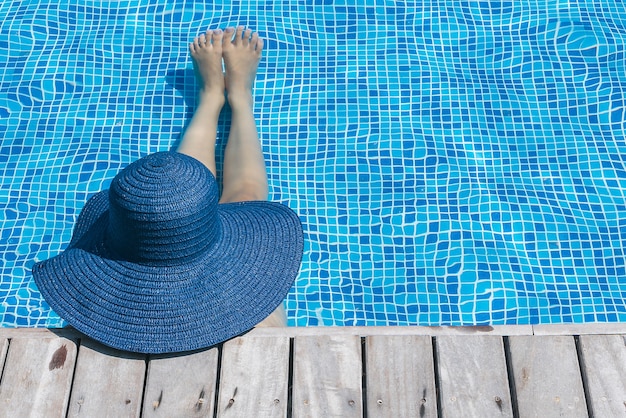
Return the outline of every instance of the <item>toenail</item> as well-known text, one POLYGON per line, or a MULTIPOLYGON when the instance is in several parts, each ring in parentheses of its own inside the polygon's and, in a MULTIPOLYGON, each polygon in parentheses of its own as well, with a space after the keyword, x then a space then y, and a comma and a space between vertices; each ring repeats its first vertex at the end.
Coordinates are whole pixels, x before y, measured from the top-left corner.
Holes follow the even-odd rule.
POLYGON ((218 29, 216 30, 215 31, 216 34, 221 34, 222 32, 222 30, 220 29, 218 29))

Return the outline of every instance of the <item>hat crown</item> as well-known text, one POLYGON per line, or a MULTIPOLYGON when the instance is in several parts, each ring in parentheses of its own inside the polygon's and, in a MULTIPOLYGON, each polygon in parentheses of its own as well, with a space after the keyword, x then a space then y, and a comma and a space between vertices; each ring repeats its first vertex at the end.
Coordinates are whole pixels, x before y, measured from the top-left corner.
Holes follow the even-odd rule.
POLYGON ((131 164, 123 170, 113 179, 109 192, 109 222, 106 240, 107 247, 121 259, 149 265, 171 265, 187 262, 206 252, 221 235, 221 229, 217 209, 219 192, 215 179, 210 171, 203 164, 191 157, 175 152, 162 152, 149 155, 131 164))

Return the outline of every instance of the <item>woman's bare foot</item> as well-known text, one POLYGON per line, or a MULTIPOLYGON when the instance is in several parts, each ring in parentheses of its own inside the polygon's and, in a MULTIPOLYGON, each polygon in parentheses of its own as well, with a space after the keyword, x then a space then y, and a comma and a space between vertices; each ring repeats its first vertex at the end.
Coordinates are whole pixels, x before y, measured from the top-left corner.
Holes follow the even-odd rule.
POLYGON ((225 101, 224 95, 225 87, 225 82, 222 67, 222 55, 223 31, 219 29, 215 30, 207 30, 206 33, 196 37, 189 47, 193 60, 196 76, 201 86, 200 95, 201 102, 206 99, 217 105, 221 108, 225 101))
POLYGON ((264 43, 257 33, 248 28, 244 30, 244 26, 240 26, 235 29, 231 28, 226 29, 223 44, 223 56, 226 69, 226 74, 225 81, 228 98, 231 107, 235 107, 241 105, 252 106, 253 102, 252 90, 263 48, 264 43))

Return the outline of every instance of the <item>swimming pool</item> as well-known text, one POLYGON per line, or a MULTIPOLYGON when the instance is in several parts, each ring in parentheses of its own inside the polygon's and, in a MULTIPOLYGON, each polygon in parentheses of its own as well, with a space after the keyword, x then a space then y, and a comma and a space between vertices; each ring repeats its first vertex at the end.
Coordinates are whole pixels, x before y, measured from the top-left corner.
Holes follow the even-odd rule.
MULTIPOLYGON (((58 254, 70 240, 72 225, 88 196, 104 188, 119 169, 147 153, 171 148, 184 128, 194 102, 195 86, 186 44, 204 28, 243 24, 256 28, 267 41, 256 85, 256 115, 269 170, 271 198, 293 207, 305 225, 306 242, 302 270, 286 302, 290 325, 412 325, 509 324, 626 321, 626 103, 626 5, 616 1, 457 2, 409 1, 210 2, 205 6, 193 1, 7 1, 0 3, 0 182, 1 232, 0 323, 4 326, 60 326, 64 324, 42 300, 29 272, 34 262, 58 254)), ((227 111, 220 120, 218 137, 225 138, 229 119, 227 111)))

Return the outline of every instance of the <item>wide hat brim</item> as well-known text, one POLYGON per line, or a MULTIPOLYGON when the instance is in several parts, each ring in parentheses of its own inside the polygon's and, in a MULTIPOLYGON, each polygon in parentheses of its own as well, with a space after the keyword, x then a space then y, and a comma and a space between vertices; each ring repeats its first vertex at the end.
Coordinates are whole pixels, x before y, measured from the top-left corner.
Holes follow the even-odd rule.
POLYGON ((33 273, 38 288, 53 310, 75 328, 90 337, 116 349, 145 353, 181 352, 209 347, 250 330, 278 307, 289 291, 298 273, 303 250, 302 226, 298 217, 290 208, 278 203, 257 201, 219 204, 218 211, 222 227, 221 237, 209 251, 193 260, 173 266, 151 266, 129 262, 109 254, 104 243, 108 220, 109 203, 106 190, 91 198, 80 213, 69 247, 60 255, 35 265, 33 273))

